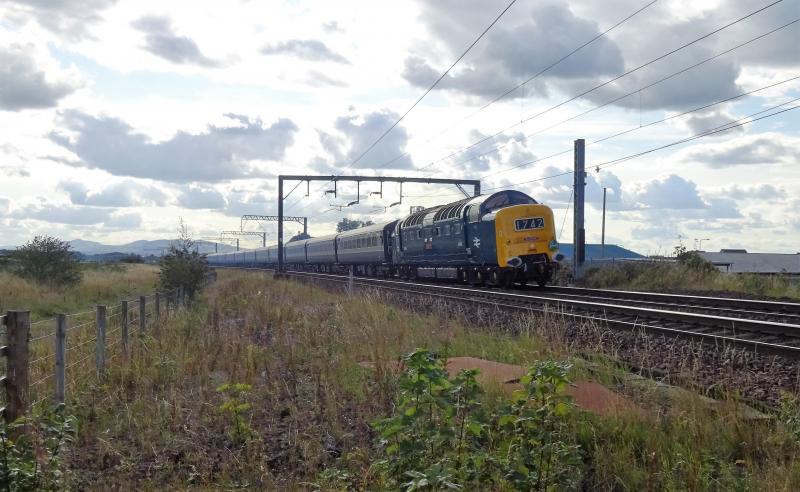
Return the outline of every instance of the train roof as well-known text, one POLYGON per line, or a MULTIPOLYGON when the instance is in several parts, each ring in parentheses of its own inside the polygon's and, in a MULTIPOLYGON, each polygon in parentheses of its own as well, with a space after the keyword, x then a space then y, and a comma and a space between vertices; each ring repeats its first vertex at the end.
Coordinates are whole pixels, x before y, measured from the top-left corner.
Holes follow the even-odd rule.
POLYGON ((491 194, 468 197, 458 201, 425 209, 415 213, 405 218, 402 223, 403 227, 422 224, 424 222, 434 222, 462 216, 464 209, 468 206, 475 204, 481 204, 481 215, 496 210, 505 206, 523 204, 537 204, 536 200, 522 192, 514 190, 503 190, 491 194))

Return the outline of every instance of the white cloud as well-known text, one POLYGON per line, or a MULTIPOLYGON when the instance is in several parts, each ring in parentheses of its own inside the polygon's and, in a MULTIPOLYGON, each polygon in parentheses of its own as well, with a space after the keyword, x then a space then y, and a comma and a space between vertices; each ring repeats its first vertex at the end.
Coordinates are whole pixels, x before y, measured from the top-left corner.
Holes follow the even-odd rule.
POLYGON ((292 56, 309 61, 327 61, 346 64, 350 63, 345 57, 333 51, 324 42, 317 40, 310 40, 292 39, 265 46, 261 49, 261 53, 265 55, 285 55, 292 56))
POLYGON ((265 176, 267 172, 253 163, 257 160, 277 160, 283 157, 286 150, 292 143, 297 127, 290 119, 281 119, 265 128, 261 120, 231 114, 227 116, 239 125, 220 127, 210 125, 205 133, 197 134, 179 132, 170 139, 162 142, 155 142, 143 134, 139 133, 122 120, 106 116, 97 117, 70 109, 62 114, 60 125, 62 130, 51 133, 52 140, 77 155, 81 160, 80 165, 105 170, 115 175, 145 178, 181 183, 190 182, 214 182, 246 177, 265 176))
POLYGON ((225 208, 226 204, 225 198, 220 192, 213 188, 208 188, 191 186, 178 197, 178 204, 183 207, 191 209, 220 209, 225 208))
POLYGON ((124 180, 110 185, 98 191, 92 192, 82 183, 71 181, 65 181, 60 183, 59 187, 68 193, 72 203, 76 205, 87 205, 103 207, 163 206, 167 203, 167 196, 162 190, 154 186, 145 185, 133 180, 124 180))
POLYGON ((713 168, 724 168, 739 165, 794 164, 800 162, 800 138, 770 132, 746 136, 719 143, 697 145, 682 153, 682 160, 689 162, 698 162, 713 168))
POLYGON ((15 111, 55 107, 59 101, 82 86, 82 82, 74 70, 63 70, 41 49, 32 44, 11 43, 5 46, 0 46, 0 110, 15 111))
POLYGON ((102 12, 114 4, 117 0, 7 0, 6 9, 6 19, 15 24, 23 25, 32 19, 46 29, 60 36, 72 41, 77 41, 90 36, 89 27, 102 20, 102 12))
POLYGON ((144 49, 153 54, 174 63, 181 64, 187 63, 199 65, 205 67, 220 67, 220 62, 210 59, 201 52, 195 41, 185 36, 176 35, 171 20, 165 17, 155 16, 145 16, 133 22, 132 26, 145 34, 145 42, 144 49))

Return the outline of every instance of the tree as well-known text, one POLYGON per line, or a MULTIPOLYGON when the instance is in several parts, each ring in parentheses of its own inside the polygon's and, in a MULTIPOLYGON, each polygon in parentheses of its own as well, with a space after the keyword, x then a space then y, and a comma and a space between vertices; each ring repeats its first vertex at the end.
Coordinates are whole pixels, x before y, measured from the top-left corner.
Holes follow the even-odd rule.
POLYGON ((182 287, 186 295, 191 299, 200 290, 210 270, 207 260, 206 255, 198 252, 194 242, 184 222, 181 220, 178 230, 179 238, 171 243, 168 252, 160 260, 159 284, 161 288, 170 291, 182 287))
POLYGON ((373 222, 369 220, 365 221, 362 221, 354 219, 352 220, 345 217, 337 223, 337 232, 342 232, 355 229, 366 226, 373 225, 373 222))
POLYGON ((53 237, 46 236, 36 236, 33 240, 18 248, 12 255, 16 263, 16 272, 19 276, 31 279, 37 282, 59 286, 71 285, 80 282, 82 274, 76 252, 71 251, 70 244, 53 237))
POLYGON ((297 241, 300 240, 309 239, 313 237, 306 233, 302 232, 298 232, 297 234, 291 237, 288 241, 289 242, 297 241))

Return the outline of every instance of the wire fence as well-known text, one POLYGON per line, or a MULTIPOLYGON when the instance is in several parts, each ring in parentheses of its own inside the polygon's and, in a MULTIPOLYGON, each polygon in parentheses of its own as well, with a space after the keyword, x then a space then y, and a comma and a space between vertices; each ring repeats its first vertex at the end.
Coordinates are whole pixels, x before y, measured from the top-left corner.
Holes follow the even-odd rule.
MULTIPOLYGON (((159 330, 162 320, 186 305, 186 296, 183 289, 179 288, 168 292, 159 292, 133 299, 122 300, 113 306, 98 306, 93 310, 64 314, 30 323, 30 311, 12 311, 0 316, 1 339, 0 354, 6 361, 5 375, 0 375, 0 398, 4 398, 0 411, 8 423, 25 414, 29 410, 49 403, 56 404, 64 403, 76 381, 103 375, 110 360, 120 361, 119 355, 134 348, 129 339, 132 334, 143 335, 150 330, 159 330)), ((213 275, 206 280, 206 285, 214 280, 213 275)))

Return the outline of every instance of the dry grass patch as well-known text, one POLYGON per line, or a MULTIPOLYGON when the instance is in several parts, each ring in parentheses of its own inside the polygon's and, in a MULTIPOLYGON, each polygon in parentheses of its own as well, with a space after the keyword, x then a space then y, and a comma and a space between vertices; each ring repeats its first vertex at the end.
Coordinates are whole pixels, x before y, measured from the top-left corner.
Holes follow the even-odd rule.
MULTIPOLYGON (((120 354, 102 382, 78 381, 71 394, 72 409, 80 421, 78 440, 68 454, 68 488, 119 489, 209 488, 306 489, 376 488, 375 463, 385 455, 370 424, 391 415, 396 407, 398 379, 392 370, 399 356, 423 346, 443 356, 471 356, 524 365, 537 360, 569 356, 567 343, 553 352, 537 334, 543 320, 531 317, 501 332, 477 329, 455 320, 453 316, 413 313, 378 302, 376 297, 346 297, 300 283, 276 282, 264 274, 221 272, 217 283, 208 289, 202 302, 162 323, 159 336, 136 340, 128 363, 120 354), (374 363, 375 371, 359 366, 364 360, 374 363)), ((776 419, 753 423, 726 405, 712 411, 692 400, 673 402, 669 411, 627 412, 602 417, 577 412, 569 424, 575 440, 581 447, 582 488, 593 490, 739 490, 770 487, 780 491, 800 486, 800 424, 791 428, 792 407, 776 419)), ((500 386, 488 386, 481 403, 491 413, 506 395, 500 386)), ((617 368, 602 363, 591 372, 614 382, 617 368)), ((562 331, 551 318, 545 330, 562 331)), ((589 373, 584 366, 574 374, 589 373)))
POLYGON ((155 289, 158 273, 158 267, 153 265, 133 264, 129 265, 84 265, 83 277, 79 284, 73 286, 61 288, 38 284, 4 271, 0 271, 0 312, 12 309, 20 309, 31 310, 34 319, 47 318, 59 313, 67 313, 81 311, 96 304, 111 302, 133 295, 150 293, 155 289))

